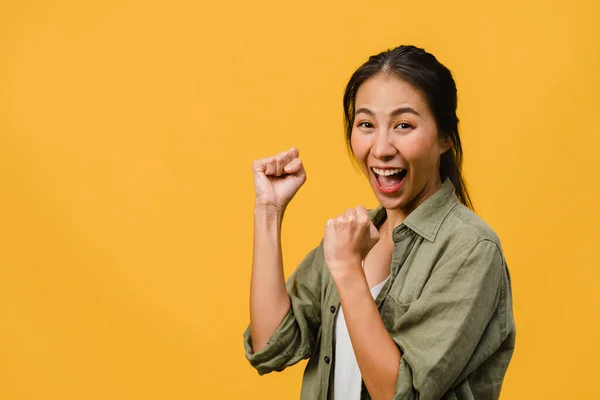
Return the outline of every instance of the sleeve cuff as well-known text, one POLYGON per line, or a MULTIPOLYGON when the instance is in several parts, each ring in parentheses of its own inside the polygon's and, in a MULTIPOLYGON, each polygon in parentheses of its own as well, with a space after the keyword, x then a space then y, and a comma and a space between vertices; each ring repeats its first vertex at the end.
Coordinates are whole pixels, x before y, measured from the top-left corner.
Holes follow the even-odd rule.
POLYGON ((252 339, 250 331, 250 326, 248 326, 243 335, 244 336, 245 356, 253 367, 258 371, 259 375, 263 375, 275 371, 281 371, 286 367, 286 363, 291 357, 283 343, 287 343, 293 341, 295 321, 291 307, 280 325, 268 341, 266 346, 257 352, 254 352, 252 346, 252 339))
POLYGON ((415 400, 418 398, 418 394, 413 385, 413 377, 412 370, 406 362, 402 356, 400 363, 396 384, 395 392, 393 396, 393 400, 415 400))

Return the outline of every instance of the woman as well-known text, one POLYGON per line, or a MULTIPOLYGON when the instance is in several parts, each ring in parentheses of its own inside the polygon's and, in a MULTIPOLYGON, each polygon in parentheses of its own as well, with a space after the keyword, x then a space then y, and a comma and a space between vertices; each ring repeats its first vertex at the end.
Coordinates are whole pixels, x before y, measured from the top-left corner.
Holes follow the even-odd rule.
POLYGON ((497 399, 514 348, 515 336, 509 275, 498 237, 471 209, 470 199, 461 174, 462 152, 458 130, 456 87, 450 71, 424 50, 411 46, 401 46, 372 57, 353 74, 345 90, 344 103, 347 146, 371 185, 380 206, 370 212, 359 206, 327 222, 323 242, 304 259, 285 285, 281 251, 281 225, 286 207, 307 178, 296 148, 253 163, 256 195, 254 245, 250 303, 251 323, 245 334, 246 356, 260 374, 281 370, 309 357, 303 381, 301 399, 497 399))

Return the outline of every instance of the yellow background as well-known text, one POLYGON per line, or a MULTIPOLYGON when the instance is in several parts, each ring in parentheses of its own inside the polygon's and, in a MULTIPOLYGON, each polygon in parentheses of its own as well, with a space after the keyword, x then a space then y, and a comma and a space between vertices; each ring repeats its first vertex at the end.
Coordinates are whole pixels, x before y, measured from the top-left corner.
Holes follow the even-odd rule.
POLYGON ((516 352, 506 378, 502 399, 600 399, 600 301, 598 147, 598 94, 600 90, 600 8, 597 1, 438 1, 347 1, 266 2, 7 0, 0 2, 0 399, 298 399, 303 365, 260 378, 244 359, 241 333, 247 327, 253 204, 251 161, 297 145, 308 171, 308 181, 290 207, 284 228, 286 274, 319 242, 326 220, 357 204, 376 205, 370 189, 349 162, 342 139, 341 95, 349 75, 370 55, 402 43, 414 43, 431 51, 454 72, 459 89, 459 113, 466 157, 465 169, 478 212, 501 236, 512 273, 518 335, 516 352))

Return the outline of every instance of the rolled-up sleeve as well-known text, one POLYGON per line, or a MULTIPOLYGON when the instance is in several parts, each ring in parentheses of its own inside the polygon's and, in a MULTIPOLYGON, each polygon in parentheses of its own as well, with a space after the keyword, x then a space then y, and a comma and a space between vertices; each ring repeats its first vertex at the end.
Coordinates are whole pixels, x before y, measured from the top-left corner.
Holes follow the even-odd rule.
POLYGON ((322 270, 324 266, 322 243, 307 255, 287 281, 286 286, 290 301, 291 307, 287 314, 264 348, 257 352, 253 352, 252 341, 249 325, 244 334, 244 341, 246 357, 250 363, 261 375, 274 371, 280 371, 310 356, 314 348, 321 320, 321 288, 322 270))
POLYGON ((499 292, 505 278, 505 266, 501 252, 497 244, 489 240, 477 239, 462 246, 455 255, 434 269, 419 298, 408 305, 393 305, 408 308, 394 321, 390 334, 398 346, 402 354, 394 399, 440 399, 459 379, 463 379, 467 365, 471 368, 471 360, 498 305, 499 292))

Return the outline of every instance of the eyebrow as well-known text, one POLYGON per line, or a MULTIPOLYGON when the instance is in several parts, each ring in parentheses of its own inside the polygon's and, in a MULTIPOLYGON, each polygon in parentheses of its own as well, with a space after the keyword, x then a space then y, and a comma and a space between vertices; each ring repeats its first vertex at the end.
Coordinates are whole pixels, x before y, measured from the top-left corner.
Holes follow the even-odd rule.
MULTIPOLYGON (((404 113, 411 113, 420 116, 420 115, 417 111, 410 107, 405 106, 407 107, 401 107, 394 110, 390 113, 390 116, 394 117, 400 115, 404 113)), ((362 113, 366 114, 372 117, 374 117, 375 116, 373 111, 372 111, 367 108, 360 108, 356 110, 355 115, 362 113)))

